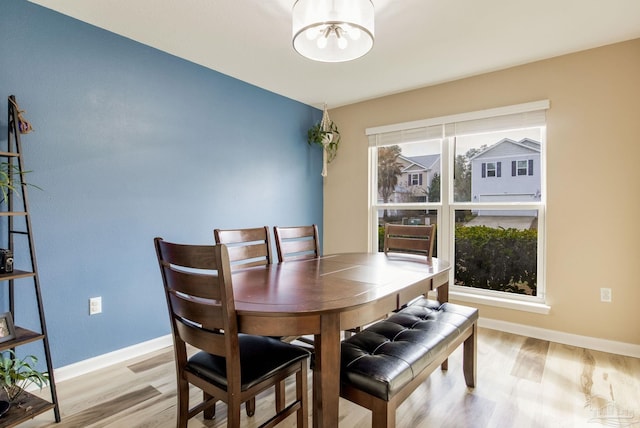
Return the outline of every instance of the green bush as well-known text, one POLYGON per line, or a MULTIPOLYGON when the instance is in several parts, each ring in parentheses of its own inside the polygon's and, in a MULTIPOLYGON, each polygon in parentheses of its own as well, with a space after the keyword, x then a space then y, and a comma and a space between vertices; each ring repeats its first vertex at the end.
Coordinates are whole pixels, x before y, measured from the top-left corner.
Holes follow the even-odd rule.
POLYGON ((455 284, 485 289, 523 294, 536 295, 537 277, 537 230, 526 230, 495 228, 491 228, 484 226, 456 226, 455 245, 455 284))

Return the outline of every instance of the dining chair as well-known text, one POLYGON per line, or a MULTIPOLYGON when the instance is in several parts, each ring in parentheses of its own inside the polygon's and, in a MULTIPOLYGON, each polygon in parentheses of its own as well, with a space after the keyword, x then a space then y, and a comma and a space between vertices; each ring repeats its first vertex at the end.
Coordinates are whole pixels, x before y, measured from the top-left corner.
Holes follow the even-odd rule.
POLYGON ((225 245, 187 245, 168 242, 156 237, 154 242, 163 282, 173 335, 178 395, 177 428, 186 428, 189 419, 203 411, 205 419, 212 419, 215 415, 215 405, 218 400, 227 403, 227 427, 239 427, 242 402, 254 403, 245 410, 250 417, 255 412, 255 396, 275 385, 276 414, 259 427, 272 426, 296 412, 298 427, 306 427, 308 422, 307 361, 310 354, 304 349, 272 338, 239 333, 233 293, 229 254, 225 245), (278 385, 295 374, 296 400, 285 407, 285 399, 278 385), (189 394, 190 384, 203 390, 203 400, 190 409, 189 394), (189 358, 187 344, 197 349, 196 353, 189 358))
MULTIPOLYGON (((425 256, 430 263, 432 259, 433 248, 436 235, 436 225, 405 225, 386 223, 384 230, 383 250, 385 254, 391 252, 415 254, 425 256)), ((412 304, 421 298, 418 297, 403 305, 401 309, 412 304)))
MULTIPOLYGON (((267 266, 273 263, 270 234, 268 226, 262 226, 264 227, 232 229, 214 229, 214 237, 216 244, 223 244, 227 246, 231 263, 231 267, 233 270, 258 266, 267 266)), ((285 386, 284 382, 280 382, 277 386, 279 393, 276 397, 276 404, 279 409, 284 405, 283 402, 278 400, 278 395, 284 396, 285 386)), ((273 336, 272 338, 286 342, 292 342, 298 338, 295 336, 287 336, 277 337, 273 336)), ((254 400, 248 404, 254 407, 254 400)))
MULTIPOLYGON (((278 260, 281 263, 285 261, 309 259, 319 257, 320 253, 319 246, 319 238, 318 229, 316 224, 305 226, 290 226, 284 227, 274 226, 274 231, 278 260)), ((314 347, 314 342, 312 338, 302 336, 284 338, 284 340, 291 342, 296 340, 309 346, 314 347)))
POLYGON ((424 255, 430 261, 432 258, 436 229, 435 225, 404 225, 385 223, 383 246, 383 250, 385 254, 389 252, 397 252, 424 255))
POLYGON ((319 241, 317 225, 313 224, 308 226, 274 227, 274 231, 278 260, 280 262, 291 260, 297 260, 311 258, 315 258, 319 256, 319 241))
POLYGON ((227 246, 231 263, 233 269, 245 268, 255 266, 270 265, 273 261, 270 238, 269 228, 265 225, 264 227, 236 229, 214 229, 214 236, 216 244, 224 244, 227 246))

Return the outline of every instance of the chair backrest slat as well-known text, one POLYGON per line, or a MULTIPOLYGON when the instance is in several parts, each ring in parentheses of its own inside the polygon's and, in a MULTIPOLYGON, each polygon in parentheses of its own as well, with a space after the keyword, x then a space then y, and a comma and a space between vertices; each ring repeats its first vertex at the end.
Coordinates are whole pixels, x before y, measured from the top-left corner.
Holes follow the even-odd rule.
POLYGON ((257 266, 268 265, 272 263, 272 255, 269 228, 265 227, 240 229, 229 229, 225 230, 219 229, 214 229, 214 237, 217 244, 224 244, 227 246, 231 263, 232 269, 236 269, 257 266))
MULTIPOLYGON (((214 354, 226 357, 239 354, 237 321, 231 279, 231 269, 227 248, 223 245, 186 245, 167 242, 159 238, 155 238, 156 251, 161 272, 174 335, 174 346, 182 348, 180 352, 186 355, 184 349, 185 343, 214 354)), ((233 358, 227 358, 229 363, 236 364, 233 358)))
POLYGON ((170 297, 173 313, 179 318, 202 327, 203 329, 213 331, 217 329, 222 329, 225 323, 225 318, 224 310, 220 302, 210 303, 205 303, 193 299, 193 296, 186 296, 180 293, 170 293, 170 297))
POLYGON ((274 232, 278 257, 279 262, 290 260, 312 258, 319 257, 319 239, 317 225, 313 224, 308 226, 278 227, 274 227, 274 232))
POLYGON ((180 322, 176 322, 176 329, 179 337, 182 341, 211 354, 224 356, 229 355, 226 351, 226 343, 224 334, 218 333, 212 334, 211 332, 180 322))
POLYGON ((435 225, 401 225, 386 223, 385 227, 383 249, 384 253, 393 252, 397 252, 417 254, 426 256, 430 260, 432 256, 435 237, 435 225))

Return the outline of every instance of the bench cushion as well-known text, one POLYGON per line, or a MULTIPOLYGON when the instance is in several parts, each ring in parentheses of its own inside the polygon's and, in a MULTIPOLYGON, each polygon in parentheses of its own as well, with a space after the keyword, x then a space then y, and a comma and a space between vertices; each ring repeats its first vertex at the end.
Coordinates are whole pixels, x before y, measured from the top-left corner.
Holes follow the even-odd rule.
POLYGON ((459 336, 479 318, 477 309, 450 303, 442 303, 422 298, 384 320, 371 325, 343 342, 341 350, 341 377, 343 383, 347 383, 369 394, 388 401, 427 366, 459 336))

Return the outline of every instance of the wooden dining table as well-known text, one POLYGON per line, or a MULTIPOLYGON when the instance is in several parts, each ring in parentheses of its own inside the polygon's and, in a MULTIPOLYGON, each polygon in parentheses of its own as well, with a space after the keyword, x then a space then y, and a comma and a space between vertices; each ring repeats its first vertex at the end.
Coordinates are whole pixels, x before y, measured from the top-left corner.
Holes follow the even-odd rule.
POLYGON ((314 335, 315 365, 313 369, 313 426, 337 428, 339 418, 340 360, 341 331, 365 325, 377 320, 411 300, 432 290, 438 290, 438 300, 443 302, 448 300, 449 263, 433 258, 429 262, 426 257, 405 254, 363 253, 344 253, 303 260, 285 262, 235 271, 232 275, 235 302, 240 332, 267 336, 291 336, 314 335))

